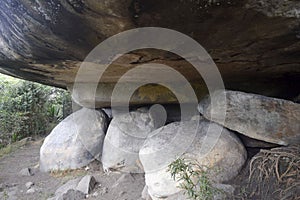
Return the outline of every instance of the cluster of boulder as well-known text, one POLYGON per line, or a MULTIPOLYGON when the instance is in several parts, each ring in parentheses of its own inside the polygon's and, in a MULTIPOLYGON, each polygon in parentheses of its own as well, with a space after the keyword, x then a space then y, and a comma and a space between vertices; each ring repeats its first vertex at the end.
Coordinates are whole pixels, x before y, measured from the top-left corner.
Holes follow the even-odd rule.
MULTIPOLYGON (((161 117, 161 112, 155 112, 155 109, 141 108, 125 113, 120 113, 110 119, 104 111, 84 108, 72 114, 60 123, 45 140, 40 151, 40 166, 42 171, 49 171, 81 168, 95 159, 102 161, 104 171, 119 171, 131 173, 145 173, 146 192, 153 200, 166 199, 185 199, 177 181, 174 181, 168 169, 169 164, 179 157, 189 158, 210 169, 208 174, 211 181, 216 184, 221 184, 234 178, 239 172, 247 159, 247 152, 237 133, 272 144, 287 145, 300 142, 300 105, 294 102, 235 91, 225 91, 226 101, 220 102, 212 108, 209 97, 202 100, 198 106, 199 114, 188 120, 175 121, 166 123, 165 116, 161 117), (222 116, 218 114, 219 108, 226 106, 226 120, 222 121, 222 116)), ((215 99, 224 94, 220 91, 213 94, 215 99)))

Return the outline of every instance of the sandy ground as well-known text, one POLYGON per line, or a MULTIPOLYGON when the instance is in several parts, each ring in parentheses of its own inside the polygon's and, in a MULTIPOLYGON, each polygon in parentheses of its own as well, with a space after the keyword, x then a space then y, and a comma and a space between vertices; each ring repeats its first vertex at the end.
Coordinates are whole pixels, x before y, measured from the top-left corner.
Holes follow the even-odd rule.
POLYGON ((78 170, 65 173, 61 173, 49 174, 40 172, 38 168, 39 156, 39 150, 43 140, 38 140, 40 141, 31 142, 13 152, 5 156, 0 159, 0 199, 15 200, 13 199, 30 200, 43 200, 53 196, 55 192, 58 188, 69 180, 89 174, 93 175, 97 181, 97 184, 88 199, 119 200, 136 200, 141 199, 141 194, 145 184, 143 174, 127 174, 115 173, 105 174, 102 169, 100 163, 96 162, 92 163, 89 167, 89 170, 78 170), (34 174, 33 176, 21 176, 19 173, 21 169, 28 168, 33 168, 34 174), (27 189, 25 185, 28 181, 34 183, 35 192, 31 194, 26 193, 27 189))

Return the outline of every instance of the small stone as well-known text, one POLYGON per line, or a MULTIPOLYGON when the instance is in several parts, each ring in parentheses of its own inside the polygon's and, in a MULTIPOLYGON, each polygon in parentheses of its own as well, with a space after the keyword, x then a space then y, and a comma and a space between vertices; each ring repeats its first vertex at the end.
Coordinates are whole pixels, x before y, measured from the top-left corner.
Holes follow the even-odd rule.
POLYGON ((58 199, 67 200, 81 200, 86 198, 86 195, 80 191, 71 189, 69 190, 64 194, 63 193, 62 198, 58 198, 58 199))
POLYGON ((25 185, 27 189, 29 189, 35 184, 32 182, 27 182, 25 185))
POLYGON ((78 184, 76 188, 76 190, 83 192, 85 194, 89 194, 94 188, 96 184, 96 181, 94 177, 90 175, 87 175, 83 177, 78 184))
POLYGON ((33 188, 31 188, 27 190, 26 193, 26 194, 30 194, 35 193, 36 190, 33 188))
POLYGON ((70 180, 63 185, 58 188, 55 193, 55 196, 61 196, 66 193, 67 193, 67 191, 71 190, 75 190, 75 189, 80 181, 81 180, 80 177, 72 180, 70 180))
POLYGON ((32 169, 30 168, 26 168, 22 169, 19 173, 21 176, 33 176, 34 174, 32 169))

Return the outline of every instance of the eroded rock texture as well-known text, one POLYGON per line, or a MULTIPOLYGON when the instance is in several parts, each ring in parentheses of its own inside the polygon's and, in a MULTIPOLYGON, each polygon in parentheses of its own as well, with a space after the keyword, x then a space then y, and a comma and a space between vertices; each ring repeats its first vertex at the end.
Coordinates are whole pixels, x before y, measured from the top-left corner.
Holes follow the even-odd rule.
POLYGON ((82 109, 72 114, 59 123, 45 139, 40 151, 40 170, 45 172, 58 170, 75 169, 85 166, 97 158, 101 157, 102 153, 102 148, 107 126, 106 116, 103 112, 92 110, 93 109, 82 108, 82 109))
POLYGON ((104 170, 111 171, 118 171, 134 173, 142 173, 143 171, 142 166, 139 159, 139 151, 143 145, 147 137, 151 132, 165 124, 165 120, 158 113, 152 112, 145 108, 141 108, 126 114, 121 114, 114 117, 111 122, 109 126, 103 143, 102 162, 104 170))
MULTIPOLYGON (((235 91, 227 91, 225 93, 226 97, 226 101, 220 101, 213 107, 208 98, 204 98, 199 104, 198 109, 203 116, 228 128, 243 134, 251 138, 282 145, 296 144, 300 142, 300 136, 299 132, 300 130, 300 104, 294 103, 290 101, 280 99, 272 98, 254 94, 235 91), (226 119, 224 123, 222 116, 220 111, 222 107, 226 107, 226 119)), ((216 99, 222 99, 223 91, 218 91, 213 94, 216 99)))
MULTIPOLYGON (((247 91, 275 97, 292 98, 299 94, 300 60, 299 52, 300 46, 299 1, 259 0, 235 0, 229 1, 217 0, 211 1, 189 0, 185 1, 179 0, 150 1, 132 0, 53 0, 49 1, 33 0, 3 0, 0 4, 0 72, 47 84, 66 88, 67 86, 71 88, 78 68, 88 53, 99 43, 112 35, 137 27, 153 26, 173 29, 189 35, 200 43, 209 53, 217 64, 228 89, 247 91)), ((102 97, 109 97, 114 84, 126 71, 140 64, 153 62, 166 64, 173 67, 192 82, 199 98, 207 93, 206 87, 201 78, 184 60, 177 56, 163 51, 141 50, 128 53, 115 61, 102 79, 100 86, 108 91, 100 93, 102 97)), ((160 88, 154 93, 146 88, 133 96, 133 103, 137 103, 141 100, 145 103, 161 102, 170 103, 176 102, 170 91, 160 88)), ((99 99, 98 107, 107 106, 109 98, 99 99)), ((136 77, 132 77, 131 81, 136 81, 136 77)))

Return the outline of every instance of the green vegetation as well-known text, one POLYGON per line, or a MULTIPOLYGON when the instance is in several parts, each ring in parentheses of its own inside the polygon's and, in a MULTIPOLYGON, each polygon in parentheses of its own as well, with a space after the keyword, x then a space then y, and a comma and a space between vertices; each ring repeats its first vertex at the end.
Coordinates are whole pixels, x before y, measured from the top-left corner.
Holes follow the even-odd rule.
POLYGON ((26 137, 40 135, 49 133, 56 124, 64 118, 71 109, 71 104, 70 95, 64 90, 27 81, 17 79, 4 75, 0 75, 0 148, 26 137))
POLYGON ((213 199, 214 194, 218 193, 220 191, 213 187, 209 179, 208 174, 209 168, 202 166, 194 160, 190 160, 183 158, 178 158, 169 165, 168 170, 171 174, 172 178, 180 183, 179 187, 185 191, 185 193, 189 199, 200 200, 209 200, 213 199))

